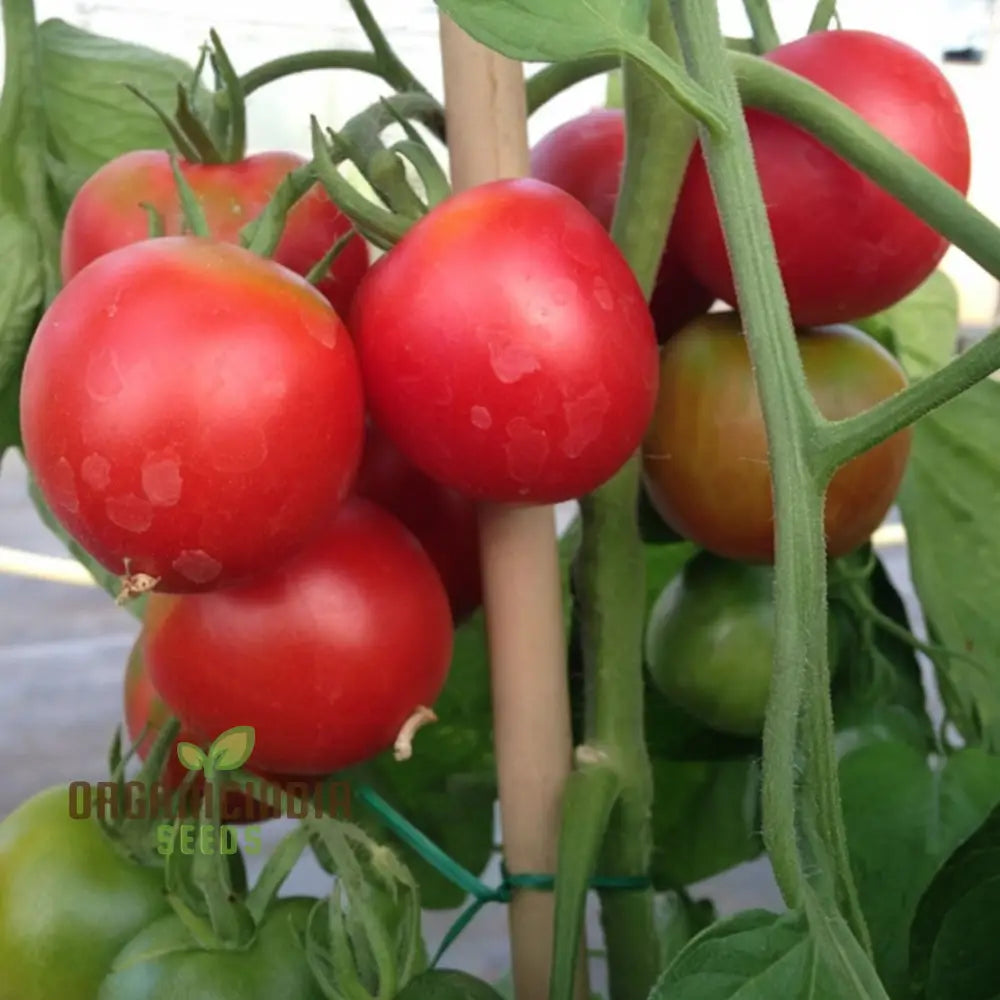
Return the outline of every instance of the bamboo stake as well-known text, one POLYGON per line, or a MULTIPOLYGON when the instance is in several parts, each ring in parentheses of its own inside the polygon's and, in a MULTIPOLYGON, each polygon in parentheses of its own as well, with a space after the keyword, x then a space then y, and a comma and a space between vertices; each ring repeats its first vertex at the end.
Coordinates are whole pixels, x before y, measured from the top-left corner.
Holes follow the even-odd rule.
MULTIPOLYGON (((572 743, 555 517, 552 506, 481 505, 479 510, 485 610, 489 639, 498 784, 505 861, 511 873, 555 873, 562 792, 571 767, 572 743)), ((478 44, 442 14, 440 29, 452 184, 456 191, 499 178, 525 176, 529 164, 523 70, 521 64, 507 59, 478 44)), ((514 989, 517 1000, 546 1000, 553 946, 554 901, 550 892, 515 890, 508 908, 514 989)), ((589 995, 584 965, 577 979, 581 999, 589 995)))

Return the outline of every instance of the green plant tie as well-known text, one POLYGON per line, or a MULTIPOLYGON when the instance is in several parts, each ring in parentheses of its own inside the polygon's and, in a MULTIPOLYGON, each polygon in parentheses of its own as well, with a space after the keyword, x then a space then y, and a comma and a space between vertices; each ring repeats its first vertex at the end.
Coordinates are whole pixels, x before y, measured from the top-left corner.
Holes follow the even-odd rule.
MULTIPOLYGON (((514 890, 553 891, 555 884, 555 875, 536 873, 510 873, 505 864, 501 862, 501 882, 496 886, 488 886, 452 858, 411 823, 370 786, 361 785, 355 795, 377 815, 393 833, 443 876, 473 897, 472 901, 458 916, 445 935, 430 964, 432 969, 450 946, 484 906, 489 903, 508 903, 514 890)), ((637 876, 594 876, 589 883, 591 888, 603 891, 643 891, 652 888, 651 879, 647 875, 637 876)))

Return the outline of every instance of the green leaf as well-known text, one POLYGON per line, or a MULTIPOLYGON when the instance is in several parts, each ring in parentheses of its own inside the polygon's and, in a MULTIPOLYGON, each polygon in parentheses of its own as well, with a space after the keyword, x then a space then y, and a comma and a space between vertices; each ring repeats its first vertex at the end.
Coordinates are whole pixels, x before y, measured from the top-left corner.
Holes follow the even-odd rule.
POLYGON ((662 965, 665 969, 695 935, 708 927, 718 919, 714 904, 708 899, 695 901, 677 892, 667 892, 657 896, 655 902, 654 918, 660 940, 662 965))
POLYGON ((913 646, 878 622, 873 615, 880 614, 897 627, 912 635, 906 609, 880 558, 867 548, 833 563, 830 589, 831 627, 837 628, 836 657, 832 689, 838 744, 841 755, 857 744, 875 739, 901 739, 926 752, 934 746, 933 726, 927 714, 921 675, 913 646))
POLYGON ((898 501, 907 533, 912 574, 933 641, 960 655, 933 657, 943 695, 951 718, 967 740, 993 750, 1000 749, 1000 620, 995 599, 1000 590, 1000 519, 996 515, 1000 498, 1000 453, 995 442, 1000 420, 1000 382, 985 380, 918 422, 914 428, 912 452, 898 501))
POLYGON ((910 932, 920 898, 953 851, 977 828, 1000 801, 1000 760, 973 749, 960 751, 944 761, 930 760, 912 746, 893 741, 861 747, 843 758, 840 765, 840 787, 852 869, 873 944, 878 969, 890 993, 896 994, 906 981, 910 932))
POLYGON ((956 950, 964 953, 966 967, 972 968, 980 982, 989 992, 979 992, 973 982, 949 995, 956 997, 995 997, 1000 986, 1000 970, 993 964, 1000 953, 996 947, 995 918, 1000 902, 996 897, 1000 876, 1000 809, 995 809, 977 831, 958 848, 938 874, 920 902, 910 937, 910 996, 943 997, 942 979, 954 984, 955 973, 963 971, 954 967, 953 957, 956 950), (985 931, 987 938, 978 938, 978 931, 985 931))
POLYGON ((935 271, 915 290, 895 305, 860 324, 865 329, 870 325, 884 331, 880 336, 871 329, 867 330, 885 343, 887 333, 893 349, 910 378, 921 378, 944 366, 955 354, 959 328, 959 301, 957 289, 952 281, 941 271, 935 271))
POLYGON ((778 915, 764 910, 748 910, 716 923, 692 940, 671 964, 651 992, 650 1000, 850 1000, 888 1000, 860 947, 840 917, 819 916, 809 921, 801 911, 778 915))
POLYGON ((40 239, 33 227, 8 206, 0 203, 0 258, 4 265, 0 285, 0 459, 8 447, 20 445, 19 394, 21 373, 29 344, 42 311, 45 298, 45 286, 40 239))
POLYGON ((203 770, 207 760, 206 754, 197 745, 184 741, 180 741, 177 746, 177 755, 180 762, 187 769, 193 771, 203 770))
POLYGON ((255 741, 255 731, 252 726, 242 725, 231 728, 220 734, 212 743, 209 749, 208 756, 216 770, 235 770, 239 768, 248 760, 252 753, 255 741))
POLYGON ((704 761, 678 761, 654 759, 652 763, 654 790, 653 830, 654 846, 651 873, 656 889, 663 889, 691 884, 757 857, 762 851, 759 797, 760 770, 757 757, 745 757, 732 760, 704 761))
MULTIPOLYGON (((155 114, 125 88, 124 82, 137 87, 153 100, 168 106, 175 101, 178 83, 189 84, 193 69, 186 62, 146 47, 90 33, 57 18, 43 22, 39 28, 43 96, 50 135, 50 152, 62 169, 56 168, 61 195, 68 200, 87 176, 110 159, 133 149, 170 149, 168 135, 155 114)), ((206 107, 211 98, 207 90, 199 88, 196 103, 206 107)))
POLYGON ((648 38, 646 21, 648 0, 478 0, 437 0, 438 7, 475 39, 492 49, 512 58, 527 61, 558 62, 596 55, 627 54, 646 67, 681 107, 717 131, 723 127, 717 100, 687 76, 684 70, 648 38))

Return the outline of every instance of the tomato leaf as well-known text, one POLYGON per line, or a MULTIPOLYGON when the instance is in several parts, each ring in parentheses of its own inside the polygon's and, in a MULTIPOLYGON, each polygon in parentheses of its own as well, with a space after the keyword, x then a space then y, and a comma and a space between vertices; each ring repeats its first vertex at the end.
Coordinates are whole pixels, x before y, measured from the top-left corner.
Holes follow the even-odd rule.
POLYGON ((941 271, 934 271, 918 288, 892 307, 859 323, 861 327, 890 348, 900 361, 910 378, 921 378, 944 366, 955 353, 959 330, 959 303, 957 289, 951 279, 941 271))
MULTIPOLYGON (((188 85, 194 72, 184 61, 149 48, 94 34, 57 19, 43 21, 38 30, 42 70, 41 83, 50 136, 51 171, 61 194, 68 201, 86 177, 107 161, 132 149, 171 149, 169 136, 154 112, 125 88, 124 82, 137 87, 153 100, 170 107, 176 98, 178 84, 188 85)), ((196 104, 205 108, 211 99, 207 89, 196 90, 196 104)))
POLYGON ((624 53, 633 57, 647 68, 682 108, 716 128, 723 127, 717 100, 689 77, 681 67, 649 39, 646 27, 648 0, 518 0, 437 0, 438 6, 471 36, 490 48, 511 58, 528 61, 566 61, 589 55, 624 53))
POLYGON ((731 760, 681 761, 657 759, 652 761, 654 791, 653 828, 654 845, 651 872, 655 887, 662 890, 691 884, 757 857, 763 850, 759 801, 760 771, 758 758, 748 756, 731 760))
POLYGON ((912 576, 933 641, 958 655, 937 655, 933 657, 948 714, 967 740, 993 750, 1000 748, 1000 623, 996 611, 996 594, 1000 592, 1000 520, 995 516, 1000 489, 1000 454, 996 447, 996 429, 1000 424, 1000 383, 988 379, 919 421, 914 429, 912 452, 899 500, 907 535, 912 576))
POLYGON ((822 915, 810 920, 799 910, 781 915, 762 910, 748 910, 718 922, 692 940, 674 960, 653 989, 649 1000, 774 1000, 777 996, 787 1000, 886 1000, 886 994, 865 956, 841 918, 822 915))
POLYGON ((889 991, 895 996, 906 982, 910 931, 921 897, 953 851, 975 831, 1000 800, 1000 760, 973 749, 960 751, 943 762, 930 759, 913 747, 896 741, 864 746, 844 756, 840 766, 841 793, 852 868, 859 895, 873 943, 877 967, 889 991))
POLYGON ((1000 904, 1000 809, 995 809, 977 831, 957 849, 935 878, 920 903, 910 936, 910 995, 922 997, 993 997, 1000 985, 1000 969, 997 965, 995 915, 1000 904), (964 971, 955 960, 957 951, 965 956, 965 968, 973 970, 973 980, 963 984, 956 980, 964 971))
POLYGON ((177 755, 180 762, 186 769, 193 771, 203 770, 207 759, 206 754, 197 745, 184 741, 180 741, 177 746, 177 755))
POLYGON ((220 734, 212 743, 209 749, 208 756, 216 770, 234 770, 240 767, 248 760, 252 753, 255 741, 255 732, 252 726, 241 725, 232 728, 220 734))

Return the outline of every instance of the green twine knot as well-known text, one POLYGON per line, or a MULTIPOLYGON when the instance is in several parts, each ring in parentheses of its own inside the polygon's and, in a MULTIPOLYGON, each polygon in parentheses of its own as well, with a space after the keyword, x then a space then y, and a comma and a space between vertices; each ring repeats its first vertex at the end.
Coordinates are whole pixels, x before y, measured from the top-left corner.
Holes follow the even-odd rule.
MULTIPOLYGON (((444 937, 430 964, 433 969, 444 953, 483 907, 489 903, 508 903, 514 890, 553 891, 556 879, 552 874, 529 873, 510 873, 501 862, 501 882, 495 887, 488 886, 459 864, 415 827, 369 786, 363 784, 355 795, 377 814, 397 836, 446 878, 473 897, 472 901, 458 916, 444 937)), ((651 888, 652 882, 648 876, 596 876, 590 880, 589 887, 603 891, 642 891, 651 888)))

